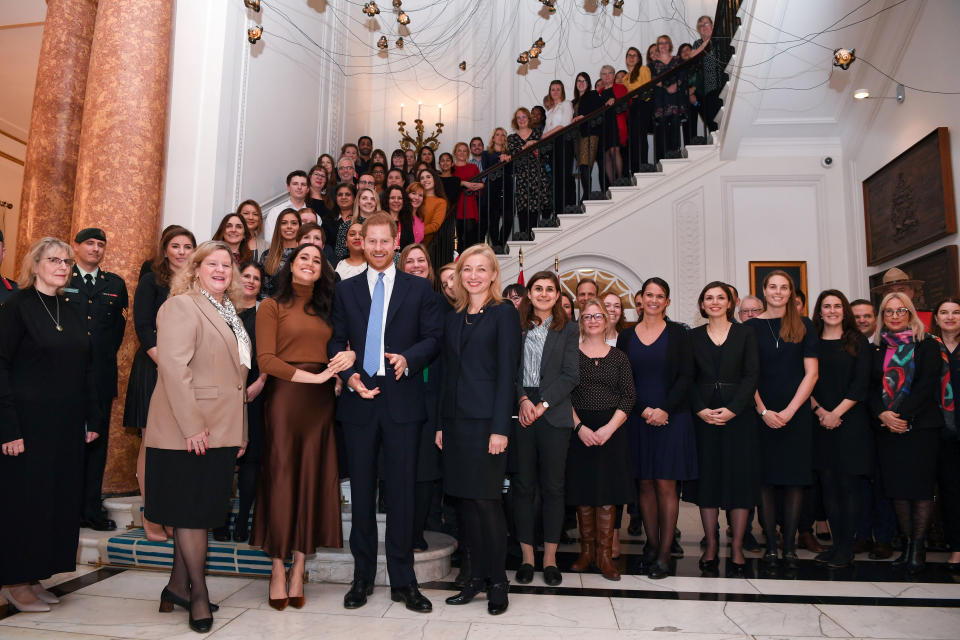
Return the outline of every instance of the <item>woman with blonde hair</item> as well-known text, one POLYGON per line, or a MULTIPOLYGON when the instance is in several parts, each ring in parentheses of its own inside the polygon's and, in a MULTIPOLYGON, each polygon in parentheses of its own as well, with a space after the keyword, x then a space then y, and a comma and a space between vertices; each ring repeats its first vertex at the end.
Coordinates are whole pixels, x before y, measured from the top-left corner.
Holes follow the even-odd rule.
POLYGON ((481 591, 488 579, 488 612, 493 615, 506 612, 508 583, 505 571, 507 529, 501 502, 501 494, 507 463, 505 452, 516 406, 513 386, 520 354, 520 324, 516 308, 502 299, 499 263, 489 245, 474 245, 462 253, 455 266, 455 308, 445 318, 441 352, 443 372, 435 442, 442 452, 445 494, 459 498, 459 521, 467 535, 467 550, 471 559, 471 574, 462 592, 445 600, 450 605, 466 605, 481 591))
POLYGON ((478 202, 478 195, 484 186, 483 182, 473 180, 480 172, 476 165, 469 162, 470 154, 468 145, 464 142, 456 142, 453 151, 453 163, 452 172, 460 181, 461 190, 457 205, 457 234, 460 239, 460 247, 467 247, 484 239, 478 236, 478 228, 480 216, 478 202))
MULTIPOLYGON (((491 245, 496 253, 501 253, 513 228, 505 221, 512 216, 507 213, 513 210, 513 196, 512 189, 505 190, 504 186, 511 183, 513 172, 512 164, 504 164, 501 171, 482 177, 485 186, 480 195, 480 221, 479 236, 482 240, 489 235, 491 245)), ((508 133, 503 127, 496 127, 492 133, 487 148, 482 152, 480 160, 480 171, 484 172, 501 163, 510 160, 509 151, 507 143, 508 133)))
POLYGON ((226 243, 210 241, 201 244, 171 282, 170 295, 157 315, 158 368, 159 376, 152 400, 146 432, 146 477, 145 516, 173 527, 174 559, 169 582, 160 595, 160 611, 169 613, 176 604, 189 610, 189 628, 202 633, 209 631, 214 620, 205 579, 207 530, 221 525, 229 508, 234 465, 247 446, 245 387, 252 354, 250 339, 231 300, 242 298, 240 275, 226 243))
POLYGON ((90 367, 90 344, 86 322, 78 307, 64 299, 63 288, 69 283, 74 262, 73 248, 56 238, 46 237, 34 243, 25 256, 19 278, 21 289, 12 294, 0 309, 0 484, 5 490, 1 513, 4 524, 0 529, 0 585, 7 585, 6 600, 20 611, 45 612, 59 600, 38 582, 55 574, 75 571, 81 509, 85 442, 92 442, 108 426, 95 399, 94 380, 90 367))
POLYGON ((948 394, 949 361, 939 342, 927 333, 909 296, 900 292, 891 292, 884 296, 879 307, 880 318, 874 340, 877 347, 873 355, 870 412, 879 420, 881 427, 877 440, 879 468, 885 490, 892 501, 900 530, 907 537, 906 546, 892 565, 905 567, 909 573, 917 573, 925 567, 925 541, 932 515, 937 456, 940 445, 940 433, 944 426, 955 428, 952 396, 948 394))
POLYGON ((301 225, 300 217, 295 209, 289 208, 281 212, 275 227, 269 250, 261 256, 261 264, 265 273, 262 287, 263 297, 270 297, 275 287, 274 279, 286 262, 289 256, 298 245, 297 234, 301 225))
MULTIPOLYGON (((514 199, 516 204, 519 230, 516 239, 529 241, 534 239, 531 229, 538 221, 540 216, 548 212, 549 202, 545 172, 537 153, 525 153, 514 161, 515 190, 514 199)), ((514 132, 507 137, 508 153, 511 158, 526 149, 538 143, 541 137, 539 130, 532 127, 529 110, 521 106, 515 112, 511 121, 514 132)), ((512 227, 512 217, 502 222, 512 227)))

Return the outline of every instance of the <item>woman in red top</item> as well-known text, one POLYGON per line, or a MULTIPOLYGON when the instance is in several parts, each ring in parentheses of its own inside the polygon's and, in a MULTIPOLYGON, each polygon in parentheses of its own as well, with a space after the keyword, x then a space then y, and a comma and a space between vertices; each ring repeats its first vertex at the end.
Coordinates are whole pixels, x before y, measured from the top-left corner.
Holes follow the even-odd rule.
MULTIPOLYGON (((612 114, 609 110, 604 116, 604 125, 600 148, 604 150, 604 173, 601 177, 602 186, 604 190, 609 186, 616 184, 623 174, 623 165, 619 147, 626 145, 627 139, 627 116, 626 111, 617 114, 615 122, 612 114)), ((615 69, 609 65, 604 65, 601 69, 599 94, 605 105, 612 105, 615 100, 627 94, 626 86, 615 82, 615 69)))
POLYGON ((457 206, 457 234, 460 241, 458 249, 462 250, 483 240, 478 237, 479 208, 478 204, 479 192, 483 187, 483 183, 470 181, 479 173, 478 167, 469 162, 469 146, 464 142, 458 142, 454 147, 454 165, 452 169, 454 175, 459 178, 462 189, 457 206))

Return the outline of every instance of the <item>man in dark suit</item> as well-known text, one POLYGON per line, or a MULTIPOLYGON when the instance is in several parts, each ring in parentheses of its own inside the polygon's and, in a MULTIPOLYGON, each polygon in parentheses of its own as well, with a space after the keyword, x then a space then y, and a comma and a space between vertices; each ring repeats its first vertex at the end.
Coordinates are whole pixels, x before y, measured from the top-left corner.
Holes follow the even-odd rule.
MULTIPOLYGON (((2 305, 5 301, 18 287, 16 282, 0 276, 0 305, 2 305)), ((2 263, 5 256, 5 250, 4 237, 2 231, 0 231, 0 263, 2 263)))
POLYGON ((409 610, 426 613, 432 610, 431 602, 419 592, 413 561, 413 520, 417 454, 421 427, 427 418, 422 370, 436 357, 440 349, 441 311, 428 280, 398 271, 393 264, 397 232, 396 224, 386 213, 368 217, 363 226, 365 256, 369 266, 365 272, 337 284, 333 315, 333 336, 327 347, 331 356, 349 347, 357 353, 355 366, 340 373, 348 388, 338 401, 337 418, 342 423, 351 484, 352 514, 350 545, 355 564, 353 584, 343 600, 346 609, 362 607, 372 592, 377 565, 377 530, 375 508, 378 457, 383 446, 383 476, 387 514, 385 545, 392 600, 403 601, 409 610))
MULTIPOLYGON (((128 295, 125 281, 119 276, 101 269, 107 242, 105 233, 100 228, 87 228, 78 232, 73 245, 76 259, 71 281, 65 291, 65 301, 79 306, 86 317, 87 331, 91 341, 95 387, 102 414, 109 421, 112 402, 117 395, 118 380, 117 353, 122 342, 126 323, 125 312, 128 306, 128 295)), ((85 445, 85 458, 82 507, 80 516, 81 526, 100 531, 111 531, 117 527, 108 517, 102 506, 102 483, 107 454, 108 430, 104 429, 100 437, 85 445)))

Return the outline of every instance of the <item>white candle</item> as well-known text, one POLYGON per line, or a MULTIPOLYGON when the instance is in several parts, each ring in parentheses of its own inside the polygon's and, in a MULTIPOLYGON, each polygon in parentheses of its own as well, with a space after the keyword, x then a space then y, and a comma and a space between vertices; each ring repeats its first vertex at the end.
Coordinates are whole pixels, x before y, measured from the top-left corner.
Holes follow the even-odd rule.
POLYGON ((421 114, 422 102, 418 102, 418 114, 417 119, 421 119, 421 114))
POLYGON ((438 105, 438 121, 441 122, 442 122, 442 104, 440 105, 438 105))
POLYGON ((403 114, 404 104, 401 103, 400 108, 400 121, 403 121, 403 114))

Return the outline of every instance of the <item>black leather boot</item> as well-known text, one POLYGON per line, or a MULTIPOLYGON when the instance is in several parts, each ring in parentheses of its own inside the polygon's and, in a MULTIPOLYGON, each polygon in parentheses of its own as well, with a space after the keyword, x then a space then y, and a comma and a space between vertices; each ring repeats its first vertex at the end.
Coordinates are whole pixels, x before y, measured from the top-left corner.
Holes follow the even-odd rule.
POLYGON ((473 600, 476 595, 484 590, 485 580, 474 578, 467 581, 459 594, 446 598, 445 602, 449 605, 462 605, 467 604, 473 600))
POLYGON ((907 572, 913 574, 923 571, 926 565, 925 559, 926 555, 926 545, 924 539, 916 539, 910 547, 910 553, 908 561, 906 564, 907 572))
POLYGON ((891 562, 891 565, 897 567, 906 565, 909 562, 914 544, 913 538, 908 537, 904 539, 904 545, 900 555, 896 559, 891 562))
POLYGON ((585 199, 589 199, 591 191, 591 167, 583 165, 579 165, 579 176, 581 187, 581 202, 585 199))

